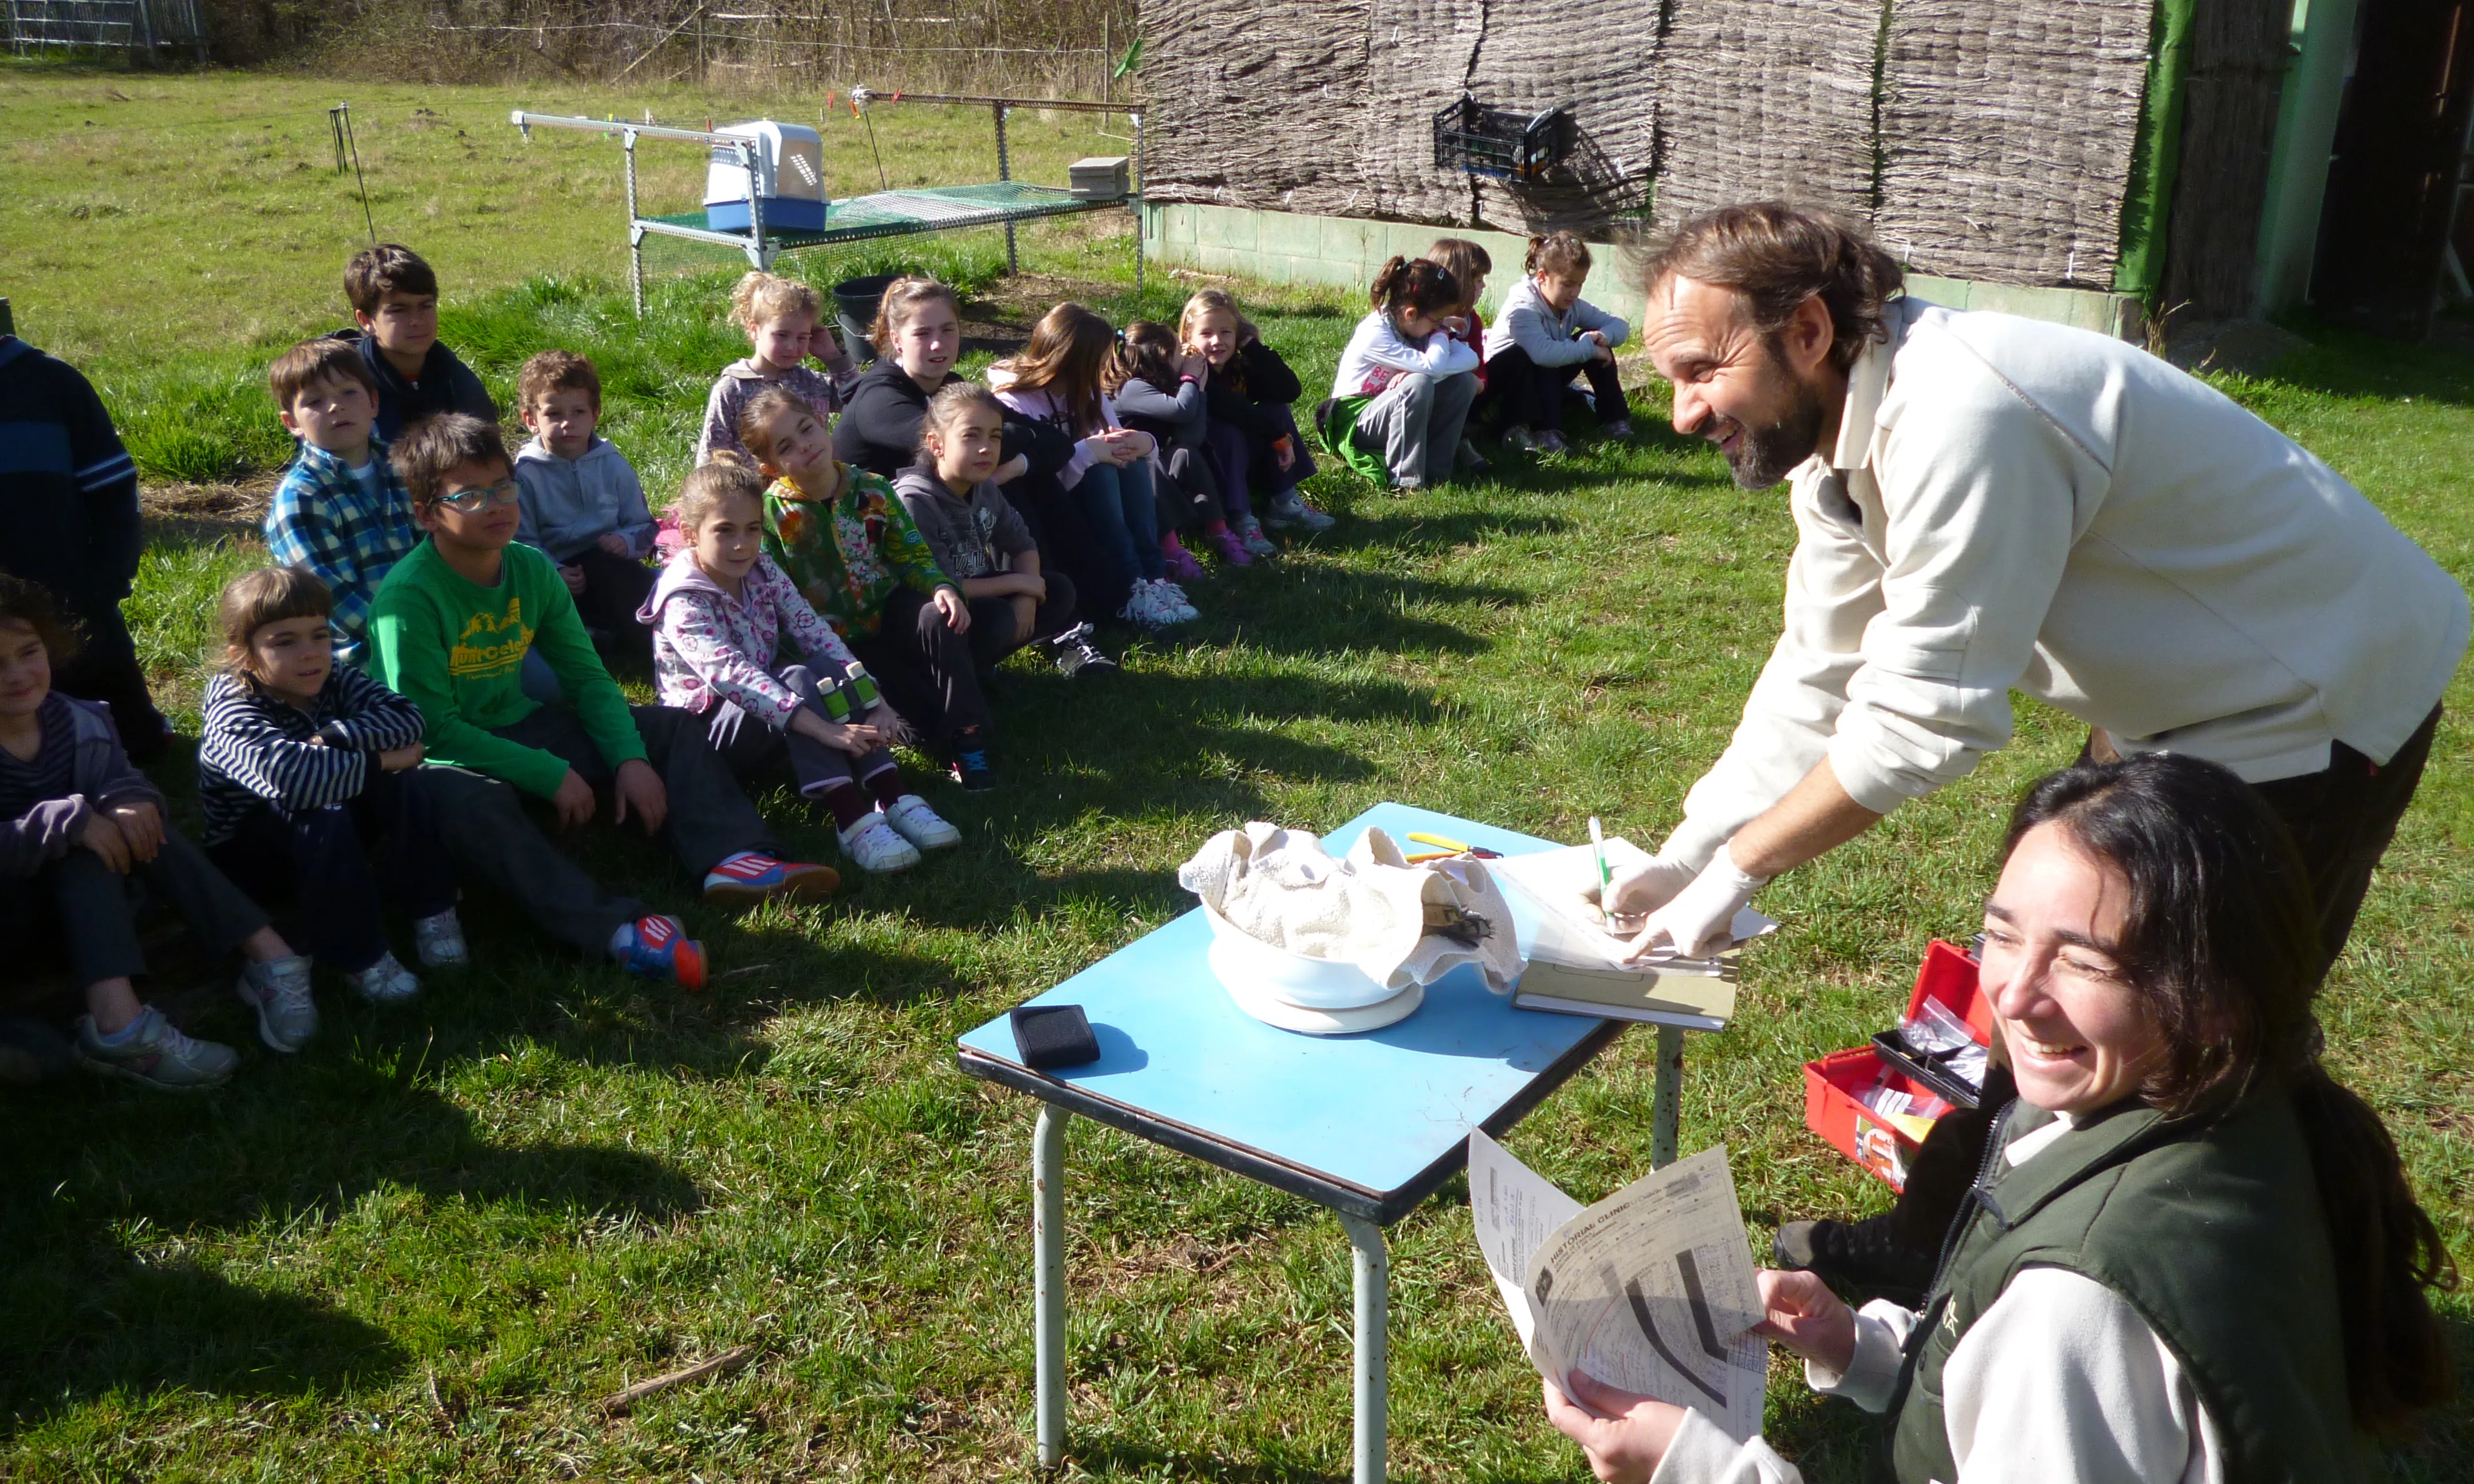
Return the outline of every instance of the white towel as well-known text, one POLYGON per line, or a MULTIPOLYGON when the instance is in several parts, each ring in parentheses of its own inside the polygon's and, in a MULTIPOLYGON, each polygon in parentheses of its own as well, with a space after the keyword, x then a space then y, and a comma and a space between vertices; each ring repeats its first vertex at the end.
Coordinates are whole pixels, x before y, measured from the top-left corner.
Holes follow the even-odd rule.
POLYGON ((1352 964, 1390 989, 1428 985, 1466 962, 1478 965, 1491 992, 1506 994, 1522 969, 1510 909, 1482 863, 1462 857, 1411 867, 1396 843, 1381 829, 1369 829, 1345 859, 1330 857, 1316 835, 1259 822, 1215 835, 1179 870, 1178 881, 1241 930, 1264 943, 1302 955, 1352 964), (1464 927, 1459 937, 1428 929, 1429 908, 1464 927))

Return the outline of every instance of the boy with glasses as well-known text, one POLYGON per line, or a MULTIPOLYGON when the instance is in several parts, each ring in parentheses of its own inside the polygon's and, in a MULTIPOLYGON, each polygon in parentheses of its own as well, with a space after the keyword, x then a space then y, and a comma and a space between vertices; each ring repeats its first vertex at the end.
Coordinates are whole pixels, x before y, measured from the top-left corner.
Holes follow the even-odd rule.
MULTIPOLYGON (((596 809, 596 784, 610 791, 614 825, 634 820, 700 878, 708 902, 747 904, 777 896, 829 896, 840 883, 830 868, 780 859, 767 827, 708 744, 700 719, 672 707, 631 706, 600 662, 552 559, 516 541, 521 491, 497 425, 451 413, 413 426, 393 449, 394 464, 410 493, 415 520, 429 538, 392 570, 373 605, 372 636, 377 670, 388 684, 423 709, 428 759, 502 781, 549 804, 566 828, 589 823, 596 809), (518 679, 526 655, 538 651, 557 677, 566 701, 546 706, 524 695, 518 679)), ((476 826, 449 803, 439 812, 450 834, 476 826)), ((611 951, 624 960, 623 924, 612 923, 611 951)), ((490 854, 481 840, 456 850, 470 861, 490 854)))

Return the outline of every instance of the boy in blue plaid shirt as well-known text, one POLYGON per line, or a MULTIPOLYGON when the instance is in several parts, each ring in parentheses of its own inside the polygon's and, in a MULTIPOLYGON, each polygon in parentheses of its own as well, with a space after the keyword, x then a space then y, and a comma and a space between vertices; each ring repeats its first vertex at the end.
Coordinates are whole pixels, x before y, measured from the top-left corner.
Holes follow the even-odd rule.
POLYGON ((269 383, 285 427, 301 441, 298 454, 281 477, 266 516, 265 537, 276 564, 302 568, 317 576, 332 593, 337 659, 357 664, 365 658, 364 636, 373 597, 392 567, 419 544, 421 538, 403 484, 391 466, 385 443, 375 435, 377 391, 360 353, 351 343, 323 338, 296 346, 278 358, 269 370, 269 383))

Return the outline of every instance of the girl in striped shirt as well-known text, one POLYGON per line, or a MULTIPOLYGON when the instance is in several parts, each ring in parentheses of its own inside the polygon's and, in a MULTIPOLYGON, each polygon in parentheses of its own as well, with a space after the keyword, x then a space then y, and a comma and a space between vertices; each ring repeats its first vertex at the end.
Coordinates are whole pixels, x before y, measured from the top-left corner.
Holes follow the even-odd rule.
MULTIPOLYGON (((469 955, 454 908, 455 883, 431 817, 429 802, 412 771, 422 761, 424 719, 417 706, 358 668, 334 664, 330 592, 316 577, 296 568, 270 567, 247 573, 227 586, 218 606, 229 667, 207 685, 199 760, 204 846, 226 874, 259 902, 288 906, 312 957, 329 961, 362 997, 383 1004, 410 998, 420 983, 388 948, 381 907, 398 906, 412 918, 419 959, 427 969, 462 965, 469 955), (367 848, 379 847, 374 872, 367 848)), ((290 1050, 316 1030, 315 1007, 303 994, 295 1004, 260 1006, 261 1037, 278 1050, 290 1050)))

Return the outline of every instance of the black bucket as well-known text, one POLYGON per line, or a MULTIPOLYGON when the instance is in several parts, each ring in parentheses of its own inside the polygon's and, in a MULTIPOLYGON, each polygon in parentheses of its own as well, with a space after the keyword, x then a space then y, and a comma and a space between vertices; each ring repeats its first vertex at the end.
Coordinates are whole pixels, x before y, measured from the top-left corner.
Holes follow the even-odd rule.
POLYGON ((836 284, 832 290, 837 311, 836 319, 848 349, 861 367, 873 364, 879 354, 870 338, 885 291, 903 275, 887 274, 850 278, 836 284))

